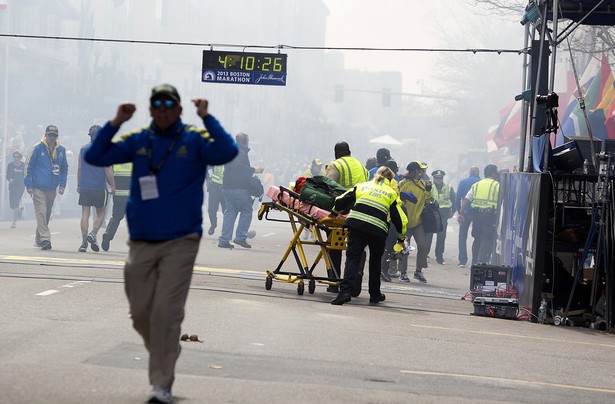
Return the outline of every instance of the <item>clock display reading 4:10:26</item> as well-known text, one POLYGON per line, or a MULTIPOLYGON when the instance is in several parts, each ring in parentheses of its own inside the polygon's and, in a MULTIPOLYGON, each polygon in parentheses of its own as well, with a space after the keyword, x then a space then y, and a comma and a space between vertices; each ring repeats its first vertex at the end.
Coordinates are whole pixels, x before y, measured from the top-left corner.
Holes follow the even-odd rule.
POLYGON ((271 53, 232 52, 218 51, 203 51, 203 69, 230 70, 270 73, 286 73, 287 54, 271 53))

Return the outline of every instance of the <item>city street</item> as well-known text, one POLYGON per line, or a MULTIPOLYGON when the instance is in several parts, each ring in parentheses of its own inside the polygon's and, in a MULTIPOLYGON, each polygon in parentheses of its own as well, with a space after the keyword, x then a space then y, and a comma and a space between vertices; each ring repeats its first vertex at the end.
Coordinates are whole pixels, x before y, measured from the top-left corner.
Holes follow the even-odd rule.
MULTIPOLYGON (((425 271, 427 285, 417 281, 382 283, 386 301, 377 307, 368 305, 367 278, 363 280, 363 294, 341 307, 328 304, 334 296, 318 283, 314 294, 297 295, 297 285, 275 280, 271 290, 265 290, 265 271, 276 268, 292 236, 289 224, 255 219, 252 227, 257 233, 250 250, 239 247, 229 250, 217 248, 217 234, 203 237, 188 302, 182 333, 197 334, 200 341, 183 341, 173 393, 178 403, 497 403, 594 403, 615 401, 612 379, 615 372, 615 340, 612 334, 582 328, 564 327, 474 316, 472 303, 462 299, 469 287, 469 268, 457 268, 457 224, 450 220, 445 266, 432 263, 425 271)), ((78 218, 51 220, 53 250, 43 251, 33 246, 35 221, 19 221, 16 229, 9 229, 10 222, 0 222, 0 293, 4 318, 0 333, 1 388, 0 403, 142 403, 148 394, 147 354, 131 324, 123 289, 122 266, 127 251, 125 226, 123 222, 109 252, 77 253, 81 238, 78 218)), ((291 271, 297 267, 291 255, 284 268, 291 271)))

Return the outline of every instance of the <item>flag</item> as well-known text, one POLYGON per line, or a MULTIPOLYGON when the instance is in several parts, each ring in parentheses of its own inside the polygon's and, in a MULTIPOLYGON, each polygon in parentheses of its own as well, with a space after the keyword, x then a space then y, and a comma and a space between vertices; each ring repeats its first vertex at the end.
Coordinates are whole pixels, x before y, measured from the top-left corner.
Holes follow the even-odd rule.
POLYGON ((499 149, 518 139, 520 135, 521 125, 521 120, 522 102, 511 101, 500 110, 500 124, 493 130, 494 127, 488 132, 490 140, 493 140, 499 149))
MULTIPOLYGON (((609 91, 609 84, 612 88, 613 82, 612 73, 605 54, 603 53, 599 67, 596 71, 591 62, 586 70, 581 81, 587 80, 586 90, 583 97, 585 102, 585 110, 588 117, 587 122, 577 100, 572 100, 566 110, 562 125, 561 134, 568 136, 588 136, 587 123, 588 121, 592 128, 592 135, 595 130, 601 133, 606 133, 604 122, 606 112, 598 113, 592 117, 592 112, 597 109, 603 98, 609 91), (586 74, 589 70, 589 72, 595 71, 595 75, 588 81, 586 74)), ((583 93, 583 85, 581 90, 583 93)))

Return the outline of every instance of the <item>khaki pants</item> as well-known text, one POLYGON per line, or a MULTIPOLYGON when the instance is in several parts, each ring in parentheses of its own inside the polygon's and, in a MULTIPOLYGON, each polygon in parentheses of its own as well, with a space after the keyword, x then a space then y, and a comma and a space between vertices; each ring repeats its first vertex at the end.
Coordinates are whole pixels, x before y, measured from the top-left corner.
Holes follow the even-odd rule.
POLYGON ((35 242, 39 244, 43 241, 50 241, 50 233, 48 225, 50 218, 52 209, 56 196, 56 189, 42 189, 34 188, 32 193, 34 210, 37 223, 37 226, 35 242))
POLYGON ((195 233, 178 239, 160 242, 153 242, 130 240, 128 258, 124 268, 125 290, 129 303, 134 328, 140 334, 149 353, 149 379, 151 385, 157 385, 170 389, 174 381, 174 369, 181 350, 179 343, 182 322, 184 318, 184 308, 188 293, 195 260, 198 252, 200 237, 195 233))

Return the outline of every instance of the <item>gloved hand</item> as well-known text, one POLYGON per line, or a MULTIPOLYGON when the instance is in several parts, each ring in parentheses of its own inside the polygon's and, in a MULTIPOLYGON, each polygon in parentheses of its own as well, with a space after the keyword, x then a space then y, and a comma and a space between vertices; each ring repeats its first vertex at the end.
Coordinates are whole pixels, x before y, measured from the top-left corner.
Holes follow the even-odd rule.
POLYGON ((425 186, 425 190, 427 191, 431 191, 432 187, 432 186, 431 182, 427 183, 425 186))
POLYGON ((411 192, 405 191, 404 191, 400 193, 400 199, 403 201, 407 201, 411 203, 416 204, 418 201, 417 197, 411 192))
POLYGON ((397 242, 393 247, 393 251, 398 254, 402 252, 403 248, 404 248, 405 236, 402 236, 397 238, 397 242))

